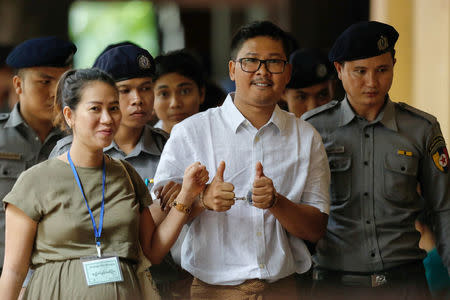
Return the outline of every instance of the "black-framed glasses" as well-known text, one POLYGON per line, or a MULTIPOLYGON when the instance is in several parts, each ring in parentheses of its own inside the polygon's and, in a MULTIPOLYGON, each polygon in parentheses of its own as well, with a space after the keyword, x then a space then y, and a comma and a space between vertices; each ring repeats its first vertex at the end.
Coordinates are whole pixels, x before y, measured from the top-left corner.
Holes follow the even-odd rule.
POLYGON ((242 71, 250 73, 253 73, 259 70, 262 64, 265 64, 266 70, 271 73, 274 74, 279 74, 284 72, 287 62, 286 60, 278 59, 270 59, 262 60, 255 58, 241 58, 234 61, 240 63, 242 71))

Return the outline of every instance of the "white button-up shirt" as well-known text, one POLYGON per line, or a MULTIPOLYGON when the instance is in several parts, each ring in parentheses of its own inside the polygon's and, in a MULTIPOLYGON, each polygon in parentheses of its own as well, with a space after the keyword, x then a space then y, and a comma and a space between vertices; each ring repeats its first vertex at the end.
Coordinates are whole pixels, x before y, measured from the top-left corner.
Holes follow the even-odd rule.
MULTIPOLYGON (((182 180, 185 168, 195 161, 199 161, 206 166, 212 181, 221 160, 225 161, 224 181, 233 183, 236 197, 246 196, 252 188, 255 175, 255 166, 258 161, 262 163, 265 176, 271 178, 277 192, 295 203, 301 203, 313 206, 325 213, 329 214, 329 192, 330 174, 326 153, 320 136, 311 125, 276 107, 270 120, 258 130, 243 116, 233 103, 233 94, 230 94, 221 107, 211 109, 193 116, 174 126, 169 139, 164 148, 155 177, 155 189, 170 180, 177 181, 182 180)), ((305 272, 311 265, 311 257, 303 241, 289 234, 268 209, 259 209, 243 201, 237 201, 227 212, 204 211, 190 223, 181 248, 181 261, 182 267, 201 280, 210 284, 225 285, 236 285, 253 278, 265 279, 272 282, 290 275, 295 272, 300 273, 305 272)))

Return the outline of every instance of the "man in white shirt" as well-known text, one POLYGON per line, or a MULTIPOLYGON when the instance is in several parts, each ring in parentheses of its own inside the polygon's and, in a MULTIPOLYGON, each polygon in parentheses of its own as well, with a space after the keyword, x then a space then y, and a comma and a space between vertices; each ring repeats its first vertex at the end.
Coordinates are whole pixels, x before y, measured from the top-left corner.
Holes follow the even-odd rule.
POLYGON ((252 23, 240 28, 233 38, 231 48, 232 58, 229 63, 230 78, 236 83, 236 92, 229 95, 222 106, 194 115, 175 126, 165 147, 155 177, 154 191, 169 181, 181 181, 185 167, 195 161, 199 161, 206 166, 210 174, 215 174, 191 212, 192 219, 183 243, 181 260, 182 266, 195 277, 191 290, 192 299, 237 299, 254 296, 262 296, 266 299, 292 299, 299 296, 292 274, 306 272, 311 267, 311 257, 302 239, 317 242, 325 233, 329 210, 329 192, 330 174, 327 158, 320 136, 312 126, 289 113, 282 111, 276 104, 290 79, 291 67, 288 63, 289 43, 284 32, 274 24, 266 21, 252 23), (250 193, 251 202, 241 201, 235 197, 245 198, 250 193))

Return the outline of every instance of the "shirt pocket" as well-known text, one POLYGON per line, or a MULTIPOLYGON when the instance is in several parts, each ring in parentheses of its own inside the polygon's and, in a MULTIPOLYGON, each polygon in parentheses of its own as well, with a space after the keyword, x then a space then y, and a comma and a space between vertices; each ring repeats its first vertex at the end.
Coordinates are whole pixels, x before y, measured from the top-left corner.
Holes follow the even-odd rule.
POLYGON ((338 204, 346 201, 350 198, 351 194, 351 169, 352 161, 350 156, 343 154, 339 155, 333 154, 328 154, 329 165, 331 173, 330 195, 332 204, 338 204))
POLYGON ((415 157, 395 154, 386 154, 384 162, 384 197, 389 200, 407 203, 416 199, 417 193, 417 176, 419 160, 415 157))
POLYGON ((22 160, 18 159, 10 159, 0 158, 0 200, 2 200, 6 194, 10 192, 16 181, 20 175, 26 168, 26 162, 22 160))

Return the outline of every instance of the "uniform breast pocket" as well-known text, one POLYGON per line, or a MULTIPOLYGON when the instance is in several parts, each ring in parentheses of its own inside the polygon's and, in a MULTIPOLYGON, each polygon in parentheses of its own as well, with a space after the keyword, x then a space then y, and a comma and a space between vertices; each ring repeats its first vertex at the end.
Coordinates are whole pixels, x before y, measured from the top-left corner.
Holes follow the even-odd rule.
POLYGON ((8 159, 0 159, 0 200, 2 200, 5 195, 11 190, 15 182, 22 172, 26 170, 26 165, 25 161, 20 160, 8 159))
POLYGON ((351 157, 347 155, 342 155, 328 154, 329 165, 331 173, 331 181, 330 190, 331 202, 334 204, 338 204, 343 202, 349 199, 351 194, 351 157))
POLYGON ((389 154, 385 156, 384 167, 384 195, 386 199, 402 202, 408 202, 414 200, 417 194, 417 184, 418 160, 416 157, 393 154, 389 154))

